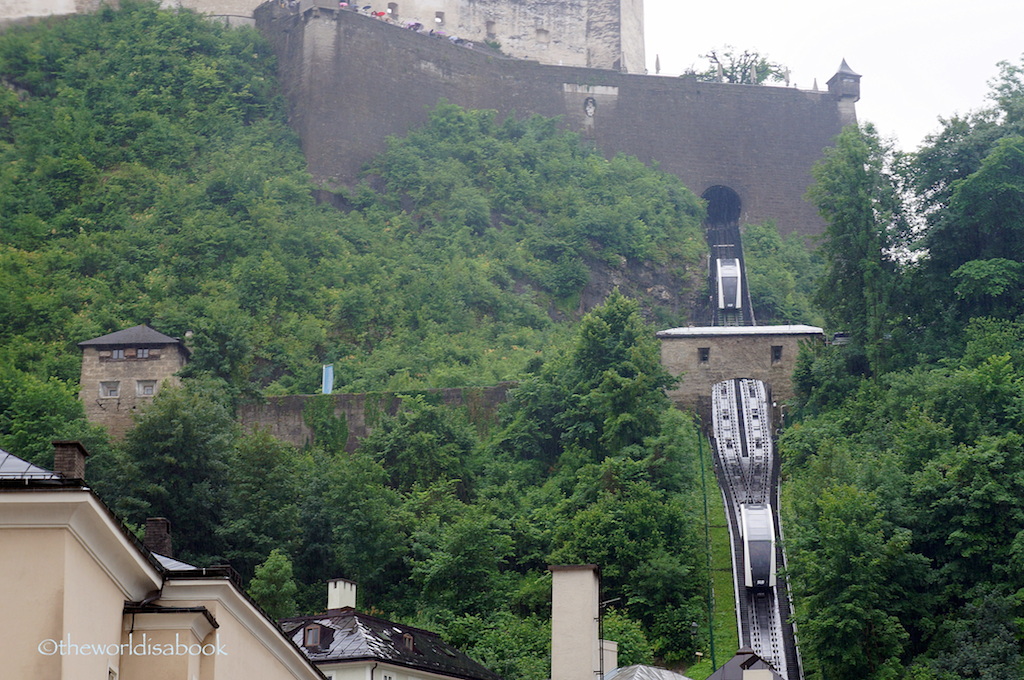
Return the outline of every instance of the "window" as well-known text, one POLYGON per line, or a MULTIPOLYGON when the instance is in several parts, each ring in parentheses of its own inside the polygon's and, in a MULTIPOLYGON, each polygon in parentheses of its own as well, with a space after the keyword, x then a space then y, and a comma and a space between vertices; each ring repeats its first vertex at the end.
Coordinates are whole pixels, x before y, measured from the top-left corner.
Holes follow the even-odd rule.
POLYGON ((445 21, 445 13, 442 11, 436 11, 434 21, 435 25, 439 27, 444 25, 445 21))
POLYGON ((316 625, 310 625, 312 626, 307 626, 304 632, 304 646, 309 647, 318 647, 320 643, 320 626, 316 625))
POLYGON ((125 353, 124 349, 111 349, 111 359, 125 359, 125 353))
POLYGON ((496 25, 493 20, 489 20, 485 23, 487 39, 492 40, 496 38, 496 25))
POLYGON ((771 362, 773 365, 778 364, 782 362, 783 354, 783 346, 771 346, 771 362))
POLYGON ((155 394, 156 386, 156 380, 136 380, 136 394, 143 397, 152 396, 155 394))
POLYGON ((709 363, 710 351, 710 347, 701 347, 697 349, 698 353, 698 359, 699 363, 704 364, 709 363))
POLYGON ((149 354, 150 350, 147 348, 138 348, 136 351, 136 357, 140 359, 149 358, 149 354))
POLYGON ((415 651, 414 646, 414 639, 412 635, 408 633, 403 633, 403 645, 407 651, 415 651))
POLYGON ((391 19, 396 21, 399 19, 398 8, 398 4, 393 2, 389 2, 387 6, 387 12, 391 19))
POLYGON ((537 28, 535 33, 536 37, 536 41, 540 44, 546 44, 550 43, 550 34, 548 30, 540 28, 537 28))
POLYGON ((119 381, 106 381, 100 383, 100 397, 113 398, 119 397, 119 381))

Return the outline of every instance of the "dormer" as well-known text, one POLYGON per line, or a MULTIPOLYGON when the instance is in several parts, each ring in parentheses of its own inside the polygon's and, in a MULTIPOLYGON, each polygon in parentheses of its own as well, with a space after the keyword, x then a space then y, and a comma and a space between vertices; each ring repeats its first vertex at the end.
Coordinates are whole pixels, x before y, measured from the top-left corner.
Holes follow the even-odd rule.
POLYGON ((321 636, 322 628, 319 624, 313 623, 305 626, 303 633, 303 646, 308 649, 315 651, 319 650, 321 643, 321 636))

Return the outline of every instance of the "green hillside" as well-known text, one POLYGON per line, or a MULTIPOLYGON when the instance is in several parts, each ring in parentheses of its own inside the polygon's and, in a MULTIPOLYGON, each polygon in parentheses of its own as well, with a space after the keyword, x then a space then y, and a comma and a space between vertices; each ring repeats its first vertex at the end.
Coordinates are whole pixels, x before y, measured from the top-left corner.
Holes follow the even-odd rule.
MULTIPOLYGON (((704 291, 702 204, 677 180, 627 157, 605 158, 549 119, 500 120, 490 112, 439 105, 423 128, 390 143, 357 187, 335 192, 311 184, 275 82, 274 58, 258 34, 128 1, 121 8, 6 30, 0 42, 0 448, 49 466, 51 439, 81 438, 90 450, 88 481, 132 528, 155 514, 171 518, 178 557, 201 566, 229 561, 274 615, 323 609, 324 579, 342 576, 359 582, 359 607, 440 633, 510 680, 548 678, 550 563, 600 563, 608 599, 619 598, 604 619, 606 637, 620 640, 621 663, 655 662, 682 668, 709 648, 698 438, 690 417, 669 405, 653 327, 683 324, 704 291), (86 424, 78 397, 79 341, 141 323, 189 340, 193 352, 183 388, 162 390, 123 443, 86 424), (316 391, 322 362, 335 364, 337 391, 388 390, 409 395, 401 412, 382 419, 354 454, 342 450, 344 424, 312 405, 320 441, 302 449, 236 427, 233 408, 243 400, 316 391), (462 410, 443 408, 421 388, 490 385, 518 380, 495 425, 482 435, 462 410)), ((816 254, 767 225, 743 225, 750 288, 758 320, 821 323, 846 341, 802 352, 780 445, 786 549, 807 679, 939 680, 1024 677, 1024 116, 1024 68, 1004 63, 985 110, 952 118, 915 154, 899 154, 868 125, 846 129, 815 171, 814 200, 828 225, 816 254)))
POLYGON ((366 182, 318 206, 295 136, 286 124, 271 54, 255 31, 220 28, 193 16, 126 1, 121 8, 12 30, 0 36, 0 224, 0 447, 47 466, 53 437, 82 438, 90 448, 89 481, 120 515, 136 527, 149 515, 171 518, 178 557, 202 565, 231 561, 275 614, 322 609, 325 578, 356 579, 365 608, 437 630, 509 678, 547 678, 550 562, 602 563, 606 588, 621 598, 605 625, 623 640, 623 660, 685 660, 704 643, 689 630, 705 614, 699 519, 693 510, 696 440, 693 426, 667 402, 651 321, 682 324, 703 277, 702 205, 678 180, 624 156, 608 160, 548 119, 497 120, 493 113, 440 105, 424 128, 397 140, 367 169, 366 182), (317 391, 321 362, 334 363, 337 391, 393 390, 521 382, 492 437, 481 438, 464 415, 419 396, 394 418, 385 417, 355 455, 340 450, 337 436, 302 450, 236 428, 231 410, 240 399, 317 391), (163 389, 123 443, 113 444, 85 422, 76 398, 80 341, 140 322, 188 340, 193 353, 183 389, 163 389), (631 281, 633 270, 672 293, 670 302, 631 281), (613 292, 613 277, 633 300, 613 292))

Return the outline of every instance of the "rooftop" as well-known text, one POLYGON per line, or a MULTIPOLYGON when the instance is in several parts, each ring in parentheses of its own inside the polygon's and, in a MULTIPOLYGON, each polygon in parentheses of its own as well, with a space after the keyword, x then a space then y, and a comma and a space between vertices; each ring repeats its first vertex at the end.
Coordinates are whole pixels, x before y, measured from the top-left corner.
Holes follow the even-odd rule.
POLYGON ((7 480, 61 480, 62 476, 57 473, 34 465, 12 454, 0 449, 0 479, 7 480))
POLYGON ((360 613, 349 607, 341 609, 333 609, 323 614, 285 619, 280 624, 286 635, 305 651, 310 660, 319 665, 336 662, 363 660, 379 661, 414 669, 471 680, 501 680, 500 676, 484 667, 459 650, 445 642, 435 633, 399 624, 360 613), (304 646, 304 630, 311 625, 320 625, 319 645, 315 646, 304 646))
POLYGON ((645 665, 633 665, 615 669, 609 672, 604 675, 604 680, 691 680, 687 677, 667 669, 645 665))
POLYGON ((78 343, 78 347, 127 345, 138 346, 149 346, 182 345, 180 339, 162 334, 146 325, 138 325, 133 327, 125 329, 78 343))
POLYGON ((661 338, 709 336, 762 335, 823 335, 823 328, 805 325, 765 325, 763 326, 721 326, 681 327, 663 330, 656 333, 656 337, 661 338))

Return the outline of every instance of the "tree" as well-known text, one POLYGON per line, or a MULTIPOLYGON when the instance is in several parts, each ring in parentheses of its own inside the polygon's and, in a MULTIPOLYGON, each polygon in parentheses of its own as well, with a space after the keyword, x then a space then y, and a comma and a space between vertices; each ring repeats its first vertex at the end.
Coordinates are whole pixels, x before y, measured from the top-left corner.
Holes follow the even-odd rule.
POLYGON ((296 615, 295 595, 297 591, 297 586, 293 579, 292 563, 287 554, 275 547, 270 553, 265 561, 256 567, 255 574, 249 585, 247 591, 272 619, 277 620, 296 615))
POLYGON ((383 416, 369 435, 360 442, 359 451, 377 461, 387 471, 391 487, 403 491, 409 491, 414 488, 425 488, 438 481, 450 480, 457 481, 461 497, 467 500, 469 486, 475 464, 476 435, 463 412, 450 408, 428 403, 422 394, 403 398, 401 408, 394 416, 383 416))
POLYGON ((277 440, 265 431, 256 431, 237 438, 228 453, 226 460, 230 473, 224 504, 223 519, 217 530, 221 553, 244 577, 248 577, 261 559, 275 548, 282 548, 292 553, 302 536, 295 531, 299 523, 298 501, 303 485, 304 457, 295 447, 277 440))
POLYGON ((168 387, 161 390, 139 417, 134 428, 127 433, 123 446, 128 458, 133 462, 138 474, 132 494, 142 502, 143 508, 132 520, 142 522, 146 516, 162 516, 170 519, 175 532, 176 554, 187 560, 193 557, 217 555, 220 547, 215 539, 216 529, 221 523, 229 478, 227 460, 236 428, 232 414, 221 401, 222 394, 195 382, 189 382, 179 388, 168 387))
POLYGON ((722 82, 755 85, 774 82, 784 82, 788 85, 789 70, 784 66, 776 62, 769 61, 767 57, 756 51, 746 50, 738 54, 735 47, 727 45, 722 48, 713 50, 700 56, 710 62, 709 67, 701 73, 691 72, 699 80, 709 82, 722 82))
POLYGON ((826 257, 826 269, 818 294, 818 302, 826 312, 831 323, 850 333, 855 344, 866 354, 871 371, 880 372, 886 367, 884 345, 892 326, 896 267, 895 256, 907 232, 905 212, 899 196, 893 165, 896 159, 892 149, 884 144, 871 125, 861 128, 854 125, 846 127, 812 172, 815 182, 807 194, 827 223, 821 248, 826 257))
POLYGON ((897 614, 907 607, 912 584, 923 580, 926 561, 911 552, 909 531, 892 528, 884 521, 873 496, 850 486, 837 486, 824 491, 814 504, 814 517, 802 518, 796 530, 789 529, 795 548, 790 559, 791 576, 797 603, 797 619, 801 633, 801 645, 813 665, 832 680, 893 677, 887 674, 907 647, 910 636, 897 614))

